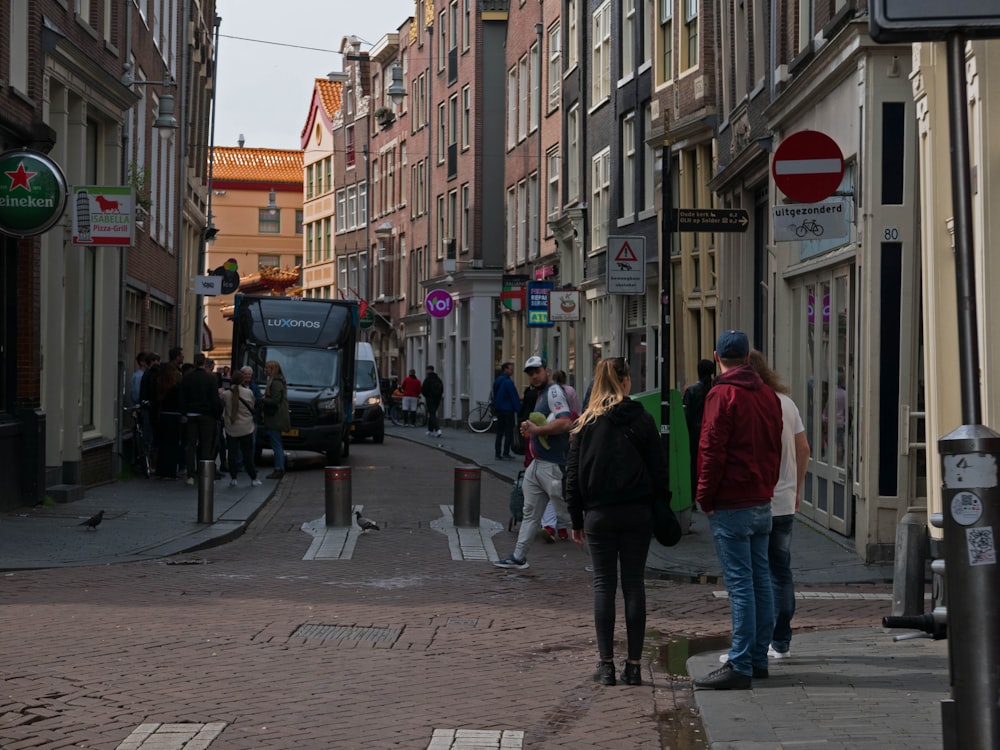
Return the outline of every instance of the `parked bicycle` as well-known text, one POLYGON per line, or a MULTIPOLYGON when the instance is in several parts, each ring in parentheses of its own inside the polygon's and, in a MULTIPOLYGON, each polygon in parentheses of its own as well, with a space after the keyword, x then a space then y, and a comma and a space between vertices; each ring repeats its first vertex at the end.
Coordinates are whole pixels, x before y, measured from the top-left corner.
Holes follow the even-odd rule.
POLYGON ((130 413, 133 421, 132 438, 132 464, 138 473, 148 479, 151 475, 151 464, 142 427, 142 415, 139 407, 125 407, 125 411, 130 413))
MULTIPOLYGON (((389 418, 393 425, 400 427, 405 425, 405 416, 402 407, 402 399, 401 398, 392 398, 389 408, 388 413, 389 418)), ((426 404, 421 396, 415 412, 416 427, 425 427, 427 423, 427 413, 426 404)))
POLYGON ((478 401, 476 407, 470 410, 467 422, 470 429, 477 433, 486 433, 492 428, 497 419, 493 406, 492 401, 478 401))

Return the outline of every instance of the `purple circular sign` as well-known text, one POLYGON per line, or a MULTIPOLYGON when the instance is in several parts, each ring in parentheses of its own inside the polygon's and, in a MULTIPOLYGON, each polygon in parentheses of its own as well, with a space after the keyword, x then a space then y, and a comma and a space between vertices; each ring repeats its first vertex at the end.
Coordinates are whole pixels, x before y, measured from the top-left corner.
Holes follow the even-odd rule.
POLYGON ((450 294, 444 290, 439 289, 431 291, 426 295, 424 305, 426 310, 431 316, 441 318, 446 317, 452 310, 454 305, 453 300, 450 294))

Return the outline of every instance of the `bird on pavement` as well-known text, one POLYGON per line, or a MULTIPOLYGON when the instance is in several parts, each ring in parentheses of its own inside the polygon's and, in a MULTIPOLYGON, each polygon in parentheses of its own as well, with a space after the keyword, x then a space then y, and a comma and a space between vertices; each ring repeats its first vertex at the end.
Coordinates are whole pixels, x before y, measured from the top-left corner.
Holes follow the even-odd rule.
POLYGON ((366 518, 361 515, 360 511, 356 511, 355 513, 358 525, 364 534, 371 530, 379 531, 380 527, 375 522, 370 519, 366 518))
POLYGON ((97 526, 101 523, 104 513, 103 509, 96 514, 84 521, 77 525, 86 526, 90 529, 96 530, 97 526))

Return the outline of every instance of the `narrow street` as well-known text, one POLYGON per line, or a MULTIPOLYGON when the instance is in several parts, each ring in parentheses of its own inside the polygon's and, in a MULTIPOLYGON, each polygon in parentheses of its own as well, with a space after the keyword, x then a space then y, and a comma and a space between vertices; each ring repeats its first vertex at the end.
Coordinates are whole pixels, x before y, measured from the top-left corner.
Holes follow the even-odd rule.
MULTIPOLYGON (((430 526, 452 501, 454 459, 439 451, 391 438, 384 445, 358 444, 351 446, 352 499, 382 530, 358 536, 349 560, 304 559, 313 540, 301 527, 324 515, 323 470, 291 471, 244 536, 227 545, 154 562, 4 573, 0 592, 0 626, 8 635, 0 698, 0 746, 7 748, 141 748, 140 726, 180 724, 175 731, 197 731, 211 750, 275 748, 423 748, 457 730, 480 730, 503 736, 507 747, 558 748, 704 748, 683 670, 689 651, 725 647, 730 613, 720 585, 649 579, 647 660, 643 687, 600 687, 590 680, 596 658, 586 549, 567 542, 534 545, 526 572, 502 571, 483 561, 452 560, 446 535, 430 526)), ((799 629, 825 629, 875 624, 887 608, 885 601, 808 598, 800 601, 795 623, 799 629)), ((504 524, 492 540, 499 552, 508 552, 514 538, 506 529, 509 484, 482 473, 482 516, 504 524)), ((835 590, 885 594, 886 585, 853 585, 835 590)))

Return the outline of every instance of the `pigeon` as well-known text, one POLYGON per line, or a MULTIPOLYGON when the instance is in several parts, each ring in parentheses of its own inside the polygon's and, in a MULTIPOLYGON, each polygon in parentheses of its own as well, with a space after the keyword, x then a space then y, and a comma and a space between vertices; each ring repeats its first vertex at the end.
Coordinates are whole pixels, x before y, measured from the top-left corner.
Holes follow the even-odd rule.
POLYGON ((90 529, 96 530, 97 526, 101 523, 104 513, 103 509, 96 514, 84 521, 79 524, 81 526, 86 526, 90 529))
POLYGON ((366 518, 361 515, 360 511, 356 511, 355 513, 358 525, 364 534, 371 530, 379 531, 380 527, 375 522, 370 519, 366 518))

